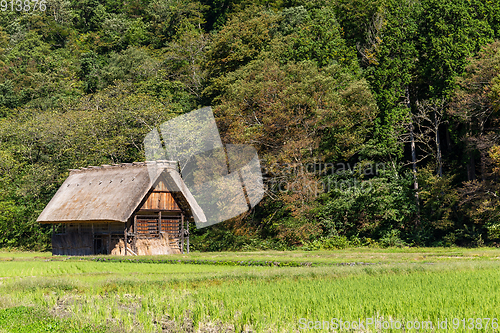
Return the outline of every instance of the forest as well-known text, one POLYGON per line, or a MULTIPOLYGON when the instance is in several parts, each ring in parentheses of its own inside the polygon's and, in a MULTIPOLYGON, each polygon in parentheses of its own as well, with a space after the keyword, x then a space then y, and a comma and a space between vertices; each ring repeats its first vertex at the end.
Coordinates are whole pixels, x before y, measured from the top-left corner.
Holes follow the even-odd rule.
POLYGON ((224 143, 252 144, 258 151, 266 187, 266 197, 249 213, 208 228, 191 230, 192 249, 202 251, 269 249, 326 249, 353 246, 500 246, 500 2, 483 0, 256 0, 189 1, 185 0, 47 0, 35 10, 17 10, 2 0, 0 4, 0 247, 41 250, 50 247, 51 229, 38 224, 35 220, 73 168, 145 160, 143 137, 163 122, 203 106, 212 106, 224 143))

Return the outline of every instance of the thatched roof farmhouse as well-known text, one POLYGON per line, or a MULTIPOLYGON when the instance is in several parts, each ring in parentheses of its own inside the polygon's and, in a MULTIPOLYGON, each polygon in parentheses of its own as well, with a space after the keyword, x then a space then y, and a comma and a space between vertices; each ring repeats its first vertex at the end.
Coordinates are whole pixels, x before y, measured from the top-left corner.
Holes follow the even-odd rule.
POLYGON ((53 254, 68 255, 113 254, 119 255, 144 254, 161 254, 180 253, 189 249, 188 226, 190 221, 206 222, 205 215, 184 183, 178 171, 176 162, 166 161, 153 161, 83 168, 71 170, 69 176, 40 215, 37 222, 53 224, 55 230, 52 237, 53 254))

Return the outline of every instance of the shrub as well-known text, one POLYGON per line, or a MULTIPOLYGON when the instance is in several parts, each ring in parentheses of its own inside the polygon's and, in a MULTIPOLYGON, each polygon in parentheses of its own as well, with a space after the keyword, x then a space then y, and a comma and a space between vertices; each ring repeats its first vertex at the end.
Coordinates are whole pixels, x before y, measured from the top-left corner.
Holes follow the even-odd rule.
POLYGON ((387 231, 383 237, 379 240, 380 245, 384 247, 401 247, 409 245, 403 241, 400 237, 400 231, 395 229, 394 229, 387 231))

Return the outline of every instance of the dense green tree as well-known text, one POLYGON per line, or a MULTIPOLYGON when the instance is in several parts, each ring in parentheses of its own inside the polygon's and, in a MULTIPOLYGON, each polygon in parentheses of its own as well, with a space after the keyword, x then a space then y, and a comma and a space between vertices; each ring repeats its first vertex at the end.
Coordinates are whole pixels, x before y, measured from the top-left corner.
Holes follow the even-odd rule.
POLYGON ((256 147, 270 172, 280 176, 280 184, 286 184, 285 188, 292 189, 279 194, 280 201, 284 202, 282 209, 296 218, 276 229, 277 237, 289 238, 294 243, 305 230, 296 222, 304 219, 313 205, 314 200, 320 190, 318 175, 296 172, 281 174, 280 166, 284 164, 304 165, 313 162, 322 162, 350 158, 362 148, 369 128, 377 112, 376 106, 366 82, 338 63, 319 69, 315 61, 289 62, 284 66, 273 60, 256 60, 225 77, 222 96, 218 100, 218 106, 215 113, 226 142, 251 144, 256 147))
POLYGON ((373 20, 384 7, 385 1, 383 0, 372 1, 354 0, 336 0, 334 8, 338 20, 343 29, 345 39, 350 46, 357 46, 365 43, 366 39, 366 33, 372 28, 373 20))
POLYGON ((411 122, 412 93, 418 59, 418 53, 416 44, 418 33, 418 19, 421 9, 419 3, 409 0, 404 2, 396 1, 391 1, 380 7, 378 11, 374 13, 371 21, 366 31, 366 36, 363 42, 358 42, 358 47, 361 57, 361 63, 366 66, 365 75, 373 88, 380 111, 374 136, 373 147, 368 153, 379 155, 381 159, 386 159, 392 155, 401 156, 402 148, 400 137, 404 132, 403 124, 411 122))
POLYGON ((461 224, 457 224, 455 219, 455 238, 462 243, 476 244, 479 240, 484 241, 489 237, 496 240, 499 238, 497 233, 499 212, 497 208, 499 203, 497 196, 500 190, 496 183, 498 175, 498 155, 500 124, 498 85, 500 74, 500 45, 498 41, 483 48, 481 52, 471 60, 470 64, 465 69, 465 73, 458 81, 458 87, 454 92, 453 101, 448 111, 458 131, 462 127, 463 139, 468 155, 468 181, 463 183, 457 190, 460 196, 460 211, 465 219, 461 224), (473 225, 475 232, 471 234, 473 225))
POLYGON ((80 29, 84 32, 95 31, 99 30, 101 28, 104 21, 107 17, 109 15, 104 4, 97 0, 85 0, 81 1, 76 1, 72 2, 74 13, 74 24, 76 28, 80 29))
POLYGON ((411 189, 412 177, 410 173, 403 170, 396 170, 390 165, 379 164, 380 169, 376 169, 372 163, 365 164, 366 169, 362 167, 343 170, 339 169, 324 177, 323 182, 328 190, 319 196, 317 201, 319 204, 314 211, 314 215, 321 227, 324 236, 332 236, 341 235, 379 239, 392 231, 396 230, 415 243, 423 244, 422 240, 415 239, 414 220, 416 209, 413 199, 413 193, 411 189))
POLYGON ((159 0, 155 0, 150 3, 147 8, 147 12, 151 19, 150 25, 154 36, 153 39, 153 44, 158 47, 166 46, 179 31, 188 28, 196 28, 200 30, 205 22, 204 13, 209 7, 197 1, 177 0, 171 0, 167 1, 159 0))
POLYGON ((273 29, 277 24, 280 18, 276 13, 256 7, 249 7, 243 11, 235 14, 229 21, 227 25, 216 34, 207 52, 207 60, 205 65, 209 77, 215 79, 239 68, 256 58, 269 44, 273 37, 273 29))
POLYGON ((419 76, 420 90, 418 94, 425 97, 433 96, 447 95, 455 86, 455 78, 463 73, 469 58, 475 55, 483 45, 493 42, 494 32, 482 10, 488 2, 484 0, 460 0, 456 1, 426 0, 422 1, 423 11, 420 19, 419 38, 419 64, 420 71, 419 76))
POLYGON ((325 158, 339 158, 352 156, 360 147, 377 110, 366 82, 338 64, 319 69, 314 62, 306 61, 280 66, 277 62, 269 60, 257 60, 228 75, 225 79, 224 94, 219 98, 218 115, 228 142, 239 142, 252 143, 261 153, 272 155, 265 157, 284 161, 301 160, 306 156, 311 157, 311 152, 320 153, 325 158))
POLYGON ((307 11, 303 6, 283 10, 282 15, 280 30, 284 35, 288 35, 283 42, 285 44, 283 53, 280 57, 281 61, 291 61, 310 60, 314 61, 321 67, 334 63, 338 63, 349 68, 350 70, 355 71, 359 68, 356 57, 354 48, 347 46, 345 41, 342 37, 342 30, 336 19, 333 9, 326 7, 307 11))

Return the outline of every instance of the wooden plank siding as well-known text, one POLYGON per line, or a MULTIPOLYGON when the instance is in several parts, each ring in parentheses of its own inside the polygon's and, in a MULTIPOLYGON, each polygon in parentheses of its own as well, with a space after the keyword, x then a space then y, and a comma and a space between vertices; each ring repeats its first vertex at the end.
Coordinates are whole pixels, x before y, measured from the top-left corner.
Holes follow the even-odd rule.
POLYGON ((177 203, 171 193, 167 188, 163 181, 160 181, 153 191, 149 195, 142 206, 141 206, 140 210, 151 210, 174 211, 180 211, 179 205, 177 203))
POLYGON ((52 234, 52 251, 54 255, 80 255, 103 254, 110 254, 112 249, 124 233, 125 224, 118 222, 112 223, 72 223, 62 224, 58 226, 56 231, 52 234))
POLYGON ((138 238, 159 238, 161 233, 165 233, 167 236, 171 245, 180 249, 182 245, 180 244, 182 235, 182 228, 181 209, 172 194, 163 181, 159 181, 155 187, 150 193, 140 208, 135 215, 135 233, 138 238))
POLYGON ((161 231, 159 225, 159 218, 156 216, 145 216, 137 215, 136 225, 137 231, 135 231, 139 234, 147 235, 153 237, 158 236, 159 232, 164 232, 170 235, 180 235, 182 226, 180 216, 178 218, 166 217, 162 217, 161 222, 161 231))

